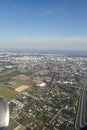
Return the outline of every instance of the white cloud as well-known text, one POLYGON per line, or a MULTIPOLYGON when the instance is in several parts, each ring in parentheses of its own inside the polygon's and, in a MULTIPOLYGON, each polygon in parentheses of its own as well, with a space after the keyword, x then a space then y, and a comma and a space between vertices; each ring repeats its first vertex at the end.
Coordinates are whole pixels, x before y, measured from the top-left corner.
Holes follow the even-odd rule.
POLYGON ((57 38, 51 37, 29 37, 25 35, 23 36, 22 36, 14 38, 4 37, 0 37, 0 48, 33 48, 31 49, 35 48, 33 49, 37 48, 36 49, 40 48, 44 49, 48 48, 46 49, 78 49, 82 50, 80 49, 85 50, 83 49, 87 50, 87 36, 83 36, 79 37, 81 36, 67 37, 55 37, 57 38))
POLYGON ((53 13, 51 10, 49 10, 45 12, 45 15, 49 15, 53 13))
POLYGON ((46 15, 50 15, 58 13, 64 10, 64 7, 60 7, 56 9, 49 9, 43 14, 46 15))

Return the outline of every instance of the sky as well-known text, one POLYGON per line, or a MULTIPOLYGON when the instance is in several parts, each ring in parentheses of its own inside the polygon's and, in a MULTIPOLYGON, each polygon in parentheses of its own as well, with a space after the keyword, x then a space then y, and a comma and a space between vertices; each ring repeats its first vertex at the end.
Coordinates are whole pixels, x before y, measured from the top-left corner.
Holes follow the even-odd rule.
POLYGON ((39 49, 46 49, 71 50, 87 50, 87 0, 0 0, 0 48, 10 48, 39 49))

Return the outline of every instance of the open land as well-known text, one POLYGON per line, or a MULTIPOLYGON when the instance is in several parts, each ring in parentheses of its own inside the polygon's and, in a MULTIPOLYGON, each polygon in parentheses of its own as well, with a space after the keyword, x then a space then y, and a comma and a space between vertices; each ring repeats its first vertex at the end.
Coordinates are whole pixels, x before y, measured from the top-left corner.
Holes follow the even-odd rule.
POLYGON ((15 89, 15 91, 20 92, 21 92, 28 89, 30 87, 26 85, 23 85, 15 89))

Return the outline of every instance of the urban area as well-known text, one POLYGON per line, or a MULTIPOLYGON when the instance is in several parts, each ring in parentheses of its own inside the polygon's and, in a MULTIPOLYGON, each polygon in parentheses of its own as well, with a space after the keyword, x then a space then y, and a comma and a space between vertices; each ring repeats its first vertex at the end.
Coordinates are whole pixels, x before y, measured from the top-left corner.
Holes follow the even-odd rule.
MULTIPOLYGON (((2 95, 6 97, 8 101, 10 112, 10 119, 9 130, 74 130, 75 123, 78 106, 80 94, 80 89, 82 88, 84 80, 84 75, 86 74, 87 70, 87 58, 86 56, 76 55, 72 55, 60 53, 43 52, 37 51, 36 52, 32 51, 14 50, 16 51, 1 49, 0 52, 0 95, 2 95)), ((87 118, 87 113, 86 115, 86 120, 87 118)))

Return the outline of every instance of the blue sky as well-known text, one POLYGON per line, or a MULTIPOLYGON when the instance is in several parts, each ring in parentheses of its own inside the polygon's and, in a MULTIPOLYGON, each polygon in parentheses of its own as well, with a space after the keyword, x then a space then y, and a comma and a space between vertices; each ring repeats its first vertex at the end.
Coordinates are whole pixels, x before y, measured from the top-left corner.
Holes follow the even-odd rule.
POLYGON ((83 50, 87 50, 87 0, 0 0, 0 48, 20 48, 39 49, 64 49, 83 50))

